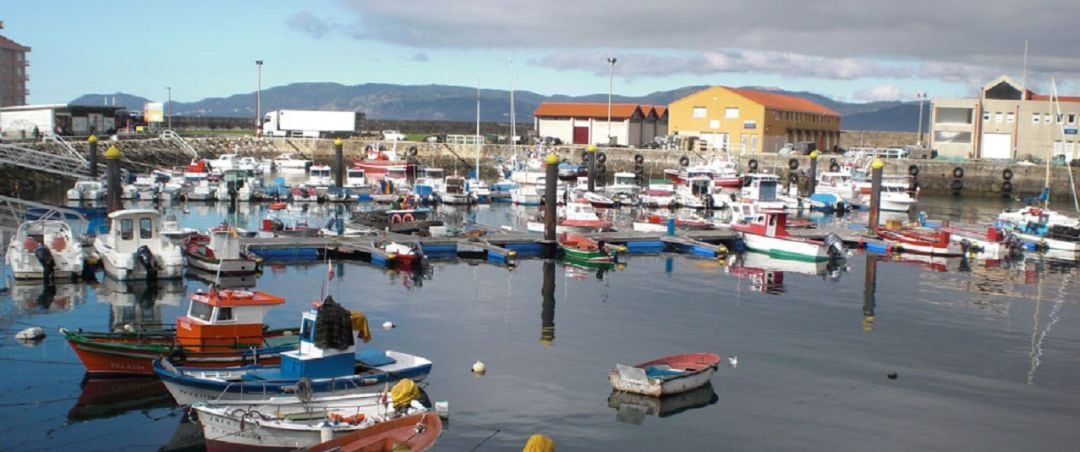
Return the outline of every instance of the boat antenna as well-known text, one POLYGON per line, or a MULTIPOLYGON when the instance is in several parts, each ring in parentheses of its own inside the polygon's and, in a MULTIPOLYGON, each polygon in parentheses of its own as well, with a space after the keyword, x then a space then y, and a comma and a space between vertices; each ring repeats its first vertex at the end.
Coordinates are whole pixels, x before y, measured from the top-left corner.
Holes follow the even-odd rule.
MULTIPOLYGON (((1062 145, 1064 152, 1065 134, 1065 123, 1063 114, 1061 110, 1059 97, 1057 92, 1055 79, 1052 76, 1051 81, 1052 114, 1057 123, 1062 145)), ((1074 209, 1080 214, 1080 199, 1078 201, 1075 183, 1073 176, 1070 162, 1066 161, 1066 170, 1069 177, 1069 184, 1074 203, 1074 209)))

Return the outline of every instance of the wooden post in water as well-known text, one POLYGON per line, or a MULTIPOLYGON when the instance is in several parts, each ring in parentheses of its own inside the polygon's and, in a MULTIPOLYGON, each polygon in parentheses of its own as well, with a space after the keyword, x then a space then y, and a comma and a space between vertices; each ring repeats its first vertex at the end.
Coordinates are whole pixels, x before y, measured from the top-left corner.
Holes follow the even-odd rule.
POLYGON ((810 162, 809 171, 808 191, 807 196, 811 196, 815 194, 816 190, 816 180, 817 162, 819 155, 818 151, 814 149, 809 155, 810 162))
POLYGON ((96 179, 98 175, 97 172, 97 152, 98 140, 95 135, 90 135, 88 139, 88 174, 92 179, 96 179))
POLYGON ((862 327, 865 332, 871 332, 874 320, 874 312, 876 301, 876 269, 878 261, 877 256, 868 253, 866 254, 864 288, 863 299, 864 297, 862 327))
POLYGON ((544 240, 553 243, 556 239, 557 209, 557 190, 559 157, 556 153, 551 153, 546 156, 545 161, 546 166, 544 202, 545 212, 544 240))
POLYGON ((104 154, 107 164, 107 199, 108 211, 111 212, 123 209, 121 198, 122 185, 121 187, 119 162, 122 156, 121 152, 116 145, 111 145, 104 154))
POLYGON ((882 176, 884 164, 883 160, 877 158, 871 164, 871 189, 870 206, 868 226, 868 232, 872 234, 875 228, 879 225, 880 209, 880 203, 882 176))
POLYGON ((335 177, 335 183, 337 187, 344 187, 344 176, 345 170, 343 158, 343 140, 340 138, 336 138, 334 142, 336 168, 335 177))
POLYGON ((597 150, 595 144, 590 144, 587 148, 587 153, 589 162, 588 173, 588 192, 595 192, 595 186, 596 162, 597 150))
POLYGON ((551 259, 546 259, 543 264, 542 299, 542 326, 540 339, 540 343, 546 346, 552 345, 555 337, 554 315, 555 305, 555 261, 551 259))

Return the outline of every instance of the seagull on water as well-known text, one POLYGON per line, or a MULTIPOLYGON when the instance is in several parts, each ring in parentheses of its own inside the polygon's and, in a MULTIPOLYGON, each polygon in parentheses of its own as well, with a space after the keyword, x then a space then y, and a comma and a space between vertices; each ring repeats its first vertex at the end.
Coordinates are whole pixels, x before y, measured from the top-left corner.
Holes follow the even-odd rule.
POLYGON ((728 360, 729 364, 732 368, 736 368, 738 364, 738 357, 733 355, 728 357, 728 360))

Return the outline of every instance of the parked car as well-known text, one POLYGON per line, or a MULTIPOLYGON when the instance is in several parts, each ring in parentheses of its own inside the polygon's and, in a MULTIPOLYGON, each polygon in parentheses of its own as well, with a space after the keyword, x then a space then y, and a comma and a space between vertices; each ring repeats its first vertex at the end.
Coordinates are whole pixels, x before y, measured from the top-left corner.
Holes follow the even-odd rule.
POLYGON ((389 141, 403 141, 407 139, 406 135, 395 130, 384 130, 380 133, 382 133, 383 139, 389 141))

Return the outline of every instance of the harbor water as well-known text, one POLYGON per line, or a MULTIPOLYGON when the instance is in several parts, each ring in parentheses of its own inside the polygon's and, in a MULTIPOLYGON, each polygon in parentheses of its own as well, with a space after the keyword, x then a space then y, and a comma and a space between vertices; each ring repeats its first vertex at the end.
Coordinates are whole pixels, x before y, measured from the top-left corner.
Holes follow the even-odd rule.
MULTIPOLYGON (((266 263, 261 276, 222 283, 244 285, 285 297, 288 303, 271 310, 266 321, 272 327, 296 326, 302 311, 326 292, 350 309, 364 310, 373 328, 373 347, 415 353, 435 362, 423 386, 430 401, 448 401, 451 415, 436 450, 520 450, 529 436, 539 432, 552 438, 559 450, 1034 450, 1075 450, 1080 432, 1074 429, 1080 418, 1080 315, 1076 265, 1033 253, 1014 260, 910 259, 855 252, 839 265, 779 261, 752 253, 722 261, 665 253, 626 256, 618 267, 604 272, 541 259, 522 259, 513 267, 462 259, 436 260, 422 272, 387 270, 363 262, 314 260, 266 263), (616 363, 633 364, 662 356, 690 352, 714 352, 726 357, 709 386, 674 398, 651 399, 612 392, 606 376, 616 363), (469 370, 475 361, 483 361, 488 371, 480 377, 469 370)), ((58 284, 54 292, 37 285, 4 283, 10 290, 0 296, 0 450, 200 450, 204 440, 197 425, 153 378, 91 379, 57 329, 110 330, 134 323, 170 323, 184 311, 189 294, 208 287, 204 280, 127 284, 105 279, 95 283, 58 284), (30 325, 44 328, 48 336, 35 346, 22 345, 13 336, 30 325)), ((207 228, 227 218, 255 229, 267 207, 253 204, 232 212, 222 206, 189 204, 166 207, 186 227, 207 228)), ((479 225, 520 229, 535 209, 498 205, 443 210, 452 226, 479 225)), ((1004 204, 943 198, 924 200, 920 206, 933 218, 969 223, 988 222, 1004 204)), ((336 207, 314 204, 305 215, 324 222, 336 207)))

